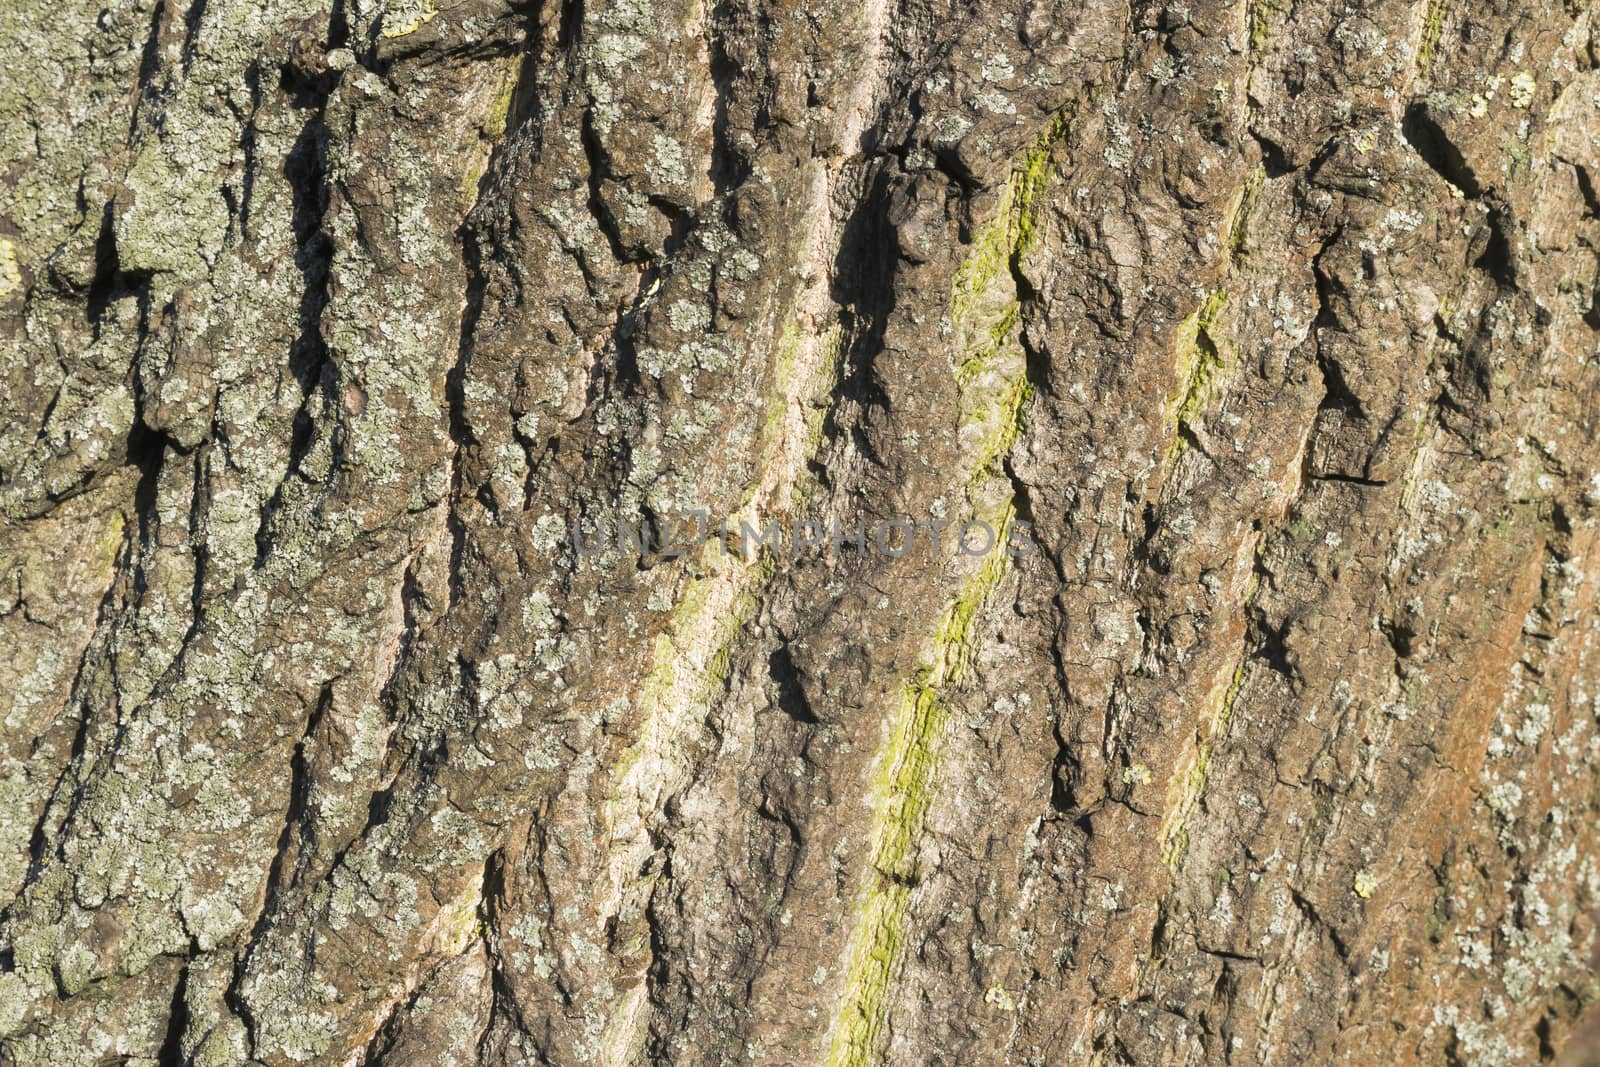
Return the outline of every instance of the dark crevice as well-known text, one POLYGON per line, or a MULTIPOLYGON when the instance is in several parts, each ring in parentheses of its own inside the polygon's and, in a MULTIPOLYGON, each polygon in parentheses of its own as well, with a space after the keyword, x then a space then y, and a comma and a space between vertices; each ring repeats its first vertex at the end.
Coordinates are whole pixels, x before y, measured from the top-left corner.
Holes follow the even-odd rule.
POLYGON ((1163 510, 1153 502, 1147 500, 1140 509, 1138 536, 1131 548, 1131 555, 1134 562, 1163 576, 1171 572, 1171 557, 1161 544, 1161 537, 1164 527, 1162 519, 1163 510))
POLYGON ((1023 270, 1021 251, 1014 251, 1008 259, 1008 266, 1016 292, 1019 309, 1017 332, 1018 342, 1024 357, 1024 376, 1035 395, 1048 395, 1052 392, 1049 353, 1041 346, 1030 342, 1028 334, 1028 310, 1037 305, 1039 294, 1023 270))
POLYGON ((446 395, 449 424, 448 430, 454 453, 451 469, 451 483, 444 503, 446 524, 451 541, 448 575, 448 607, 453 607, 462 593, 463 563, 467 546, 467 531, 457 512, 456 503, 464 492, 463 455, 475 452, 479 444, 467 413, 465 387, 487 291, 490 256, 485 248, 486 233, 480 226, 469 221, 460 228, 458 235, 461 242, 463 267, 468 278, 455 363, 446 373, 446 395))
POLYGON ((117 256, 114 223, 114 205, 108 202, 103 208, 101 224, 95 247, 95 267, 87 295, 87 316, 91 322, 98 323, 109 304, 116 287, 117 275, 117 256))
POLYGON ((895 870, 887 870, 874 862, 873 869, 887 882, 898 887, 909 890, 914 890, 918 888, 921 880, 916 871, 905 873, 895 870))
POLYGON ((614 258, 619 262, 625 263, 637 258, 629 254, 614 213, 604 197, 603 184, 611 171, 609 160, 593 124, 592 110, 585 110, 581 124, 580 137, 587 163, 589 194, 587 206, 608 243, 614 258))
POLYGON ((1291 174, 1297 169, 1282 145, 1273 139, 1262 134, 1254 129, 1250 129, 1250 134, 1260 148, 1262 165, 1269 180, 1278 178, 1291 174))
MULTIPOLYGON (((618 318, 612 334, 611 357, 613 377, 609 380, 603 372, 604 348, 597 355, 597 364, 591 369, 585 400, 586 410, 602 399, 611 382, 628 394, 636 392, 643 386, 643 377, 638 363, 636 346, 634 340, 638 332, 639 318, 647 305, 648 295, 659 279, 670 272, 670 264, 652 264, 641 275, 634 299, 618 318)), ((628 441, 625 436, 616 443, 620 449, 628 449, 628 441)), ((626 452, 617 458, 626 459, 626 452)))
MULTIPOLYGON (((1070 819, 1079 819, 1087 810, 1074 791, 1083 778, 1081 761, 1074 755, 1075 741, 1064 732, 1070 721, 1069 717, 1059 713, 1052 716, 1051 732, 1056 748, 1052 758, 1050 809, 1070 819)), ((1058 630, 1049 646, 1056 685, 1063 705, 1070 705, 1071 691, 1063 648, 1065 641, 1065 625, 1058 622, 1058 630)), ((1086 825, 1085 833, 1091 833, 1090 828, 1086 825)), ((1102 732, 1102 744, 1107 739, 1102 732)))
POLYGON ((156 498, 159 478, 167 450, 182 451, 171 438, 140 420, 130 429, 126 446, 127 464, 138 469, 139 477, 135 487, 133 505, 139 526, 139 537, 141 544, 150 544, 155 536, 156 498))
POLYGON ((1350 959, 1350 949, 1334 925, 1323 920, 1312 902, 1298 890, 1291 886, 1289 890, 1294 903, 1305 919, 1313 925, 1327 932, 1336 953, 1342 961, 1348 963, 1350 959))
MULTIPOLYGON (((130 297, 146 300, 149 289, 150 273, 145 271, 126 271, 121 269, 115 234, 115 209, 113 203, 108 203, 103 207, 101 224, 95 247, 95 270, 88 290, 86 307, 88 320, 94 326, 94 339, 99 340, 101 322, 113 302, 130 297)), ((141 323, 140 338, 145 334, 141 323)))
MULTIPOLYGON (((1350 332, 1336 309, 1336 304, 1347 303, 1348 295, 1342 284, 1326 271, 1322 263, 1323 253, 1319 252, 1312 262, 1313 275, 1318 301, 1318 310, 1313 320, 1313 330, 1331 330, 1343 333, 1350 332)), ((1339 240, 1340 234, 1336 232, 1324 248, 1332 247, 1339 240)))
POLYGON ((1257 635, 1259 642, 1254 657, 1265 664, 1273 671, 1288 681, 1293 689, 1298 690, 1300 675, 1294 664, 1294 656, 1288 647, 1287 636, 1290 625, 1288 621, 1276 628, 1261 618, 1259 612, 1252 610, 1252 631, 1257 635))
MULTIPOLYGON (((161 29, 166 7, 166 0, 159 0, 152 10, 147 37, 142 51, 137 78, 137 83, 141 98, 144 91, 152 87, 160 69, 161 49, 161 29)), ((136 101, 129 120, 129 140, 134 142, 138 127, 138 107, 136 101)))
MULTIPOLYGON (((513 134, 537 113, 536 74, 538 63, 538 51, 530 46, 520 61, 505 119, 501 145, 496 146, 495 153, 486 169, 485 174, 498 173, 500 153, 513 134)), ((535 35, 530 27, 529 39, 535 35)))
POLYGON ((696 225, 696 216, 678 204, 659 196, 647 196, 647 202, 667 219, 669 226, 669 233, 662 243, 661 258, 669 260, 683 247, 696 225))
POLYGON ((1585 200, 1588 216, 1592 219, 1600 219, 1600 196, 1595 187, 1593 179, 1588 168, 1580 164, 1573 164, 1572 168, 1581 194, 1585 200))
POLYGON ((857 453, 870 464, 882 471, 890 470, 891 466, 873 444, 870 436, 861 426, 850 426, 850 433, 851 443, 857 453))
POLYGON ((1383 487, 1389 484, 1388 480, 1370 478, 1366 477, 1335 472, 1311 473, 1310 480, 1322 482, 1333 482, 1365 487, 1383 487))
POLYGON ((295 262, 304 282, 299 311, 299 334, 291 346, 289 368, 301 388, 302 396, 307 396, 321 379, 328 352, 321 331, 321 315, 327 303, 329 274, 334 248, 332 240, 322 227, 330 203, 325 171, 329 132, 320 109, 304 126, 284 164, 284 174, 293 191, 292 222, 297 247, 295 262))
POLYGON ((185 14, 185 36, 180 55, 183 68, 186 72, 196 57, 199 32, 207 7, 208 0, 192 0, 185 14))
POLYGON ((1519 289, 1513 237, 1515 222, 1510 210, 1506 206, 1497 204, 1491 210, 1488 217, 1488 238, 1482 253, 1474 263, 1475 267, 1491 277, 1503 289, 1509 291, 1519 289))
POLYGON ((295 873, 288 856, 292 847, 295 852, 294 868, 298 868, 314 832, 307 817, 309 809, 310 775, 306 752, 332 703, 332 684, 325 683, 307 717, 306 724, 291 756, 289 797, 274 856, 267 875, 265 896, 244 948, 236 958, 232 978, 223 1000, 244 1024, 250 1047, 255 1045, 256 1021, 241 989, 253 949, 272 926, 275 907, 294 879, 295 873))
POLYGON ((268 877, 268 895, 251 940, 255 940, 264 927, 277 900, 295 881, 303 859, 315 844, 315 828, 308 818, 311 786, 311 774, 307 749, 313 743, 333 700, 332 684, 323 685, 307 719, 301 738, 296 744, 290 763, 290 790, 283 828, 280 833, 277 852, 268 877), (295 858, 292 865, 288 859, 292 844, 295 858))
POLYGON ((815 724, 821 722, 808 698, 801 680, 801 672, 794 661, 787 642, 783 642, 771 654, 768 661, 769 675, 777 690, 777 707, 798 723, 815 724))
POLYGON ((943 175, 968 198, 979 193, 984 189, 982 181, 960 157, 955 149, 941 144, 937 144, 931 147, 931 156, 936 172, 943 175))
POLYGON ((1328 355, 1325 346, 1319 345, 1316 355, 1316 362, 1323 379, 1324 394, 1319 404, 1319 410, 1338 412, 1350 418, 1365 421, 1366 417, 1364 405, 1348 384, 1340 364, 1328 355))
POLYGON ((1175 436, 1182 441, 1186 450, 1191 450, 1215 466, 1216 459, 1205 446, 1203 441, 1190 422, 1181 419, 1176 428, 1175 436))
MULTIPOLYGON (((749 84, 742 66, 729 50, 728 39, 733 29, 731 22, 739 8, 725 1, 714 8, 708 20, 707 30, 710 50, 710 73, 715 95, 713 115, 710 175, 715 195, 719 199, 744 184, 750 175, 749 161, 734 146, 729 136, 730 103, 747 98, 758 88, 749 84)), ((758 129, 768 125, 767 91, 761 91, 755 125, 758 129)))
POLYGON ((183 1038, 189 1023, 187 992, 190 967, 186 964, 180 973, 174 990, 167 1027, 163 1042, 157 1054, 156 1061, 158 1067, 184 1067, 183 1038))
POLYGON ((894 182, 886 167, 880 167, 864 184, 863 195, 843 226, 833 266, 832 302, 839 310, 846 343, 840 347, 842 363, 831 409, 824 423, 830 437, 846 433, 859 453, 881 471, 888 466, 873 445, 866 427, 871 422, 870 411, 887 411, 890 399, 878 380, 874 362, 884 353, 884 335, 892 312, 900 263, 893 225, 887 218, 894 182), (852 401, 856 420, 847 427, 840 424, 841 406, 837 401, 852 401))
POLYGON ((238 207, 239 223, 239 236, 241 241, 247 239, 250 233, 250 219, 253 200, 256 169, 258 162, 256 117, 260 108, 262 99, 259 66, 253 62, 245 73, 245 83, 251 99, 250 112, 242 123, 240 147, 243 156, 240 203, 238 207))
POLYGON ((1419 101, 1409 105, 1402 122, 1402 134, 1427 164, 1447 182, 1456 188, 1468 199, 1478 199, 1483 193, 1481 183, 1459 149, 1436 120, 1427 104, 1419 101))
MULTIPOLYGON (((367 816, 361 836, 364 837, 387 822, 394 807, 394 787, 392 782, 372 792, 368 799, 367 816)), ((342 863, 348 848, 339 854, 332 866, 337 867, 342 863)))
POLYGON ((334 0, 329 20, 328 45, 330 49, 344 48, 348 47, 350 39, 350 29, 346 9, 348 0, 334 0))
POLYGON ((179 647, 186 648, 199 632, 204 614, 204 588, 210 569, 210 551, 203 536, 196 535, 209 527, 209 497, 206 493, 210 448, 196 454, 190 500, 190 549, 194 565, 190 596, 190 621, 179 647))
MULTIPOLYGON (((1209 946, 1197 940, 1195 944, 1196 949, 1204 954, 1215 958, 1232 962, 1257 964, 1261 962, 1260 957, 1246 954, 1231 950, 1209 946)), ((1217 988, 1222 989, 1225 982, 1229 977, 1225 968, 1223 973, 1219 978, 1217 988)))
POLYGON ((1072 755, 1069 747, 1058 739, 1058 746, 1052 764, 1050 807, 1061 815, 1076 819, 1088 810, 1077 798, 1075 788, 1081 777, 1078 762, 1072 755))
POLYGON ((581 39, 584 8, 582 0, 562 0, 561 4, 557 42, 557 49, 570 54, 574 51, 574 47, 581 39))
POLYGON ((1391 620, 1380 620, 1379 625, 1380 631, 1388 642, 1397 659, 1408 659, 1415 654, 1417 635, 1413 627, 1401 621, 1391 620))
MULTIPOLYGON (((333 365, 322 331, 321 318, 330 297, 330 275, 335 246, 323 227, 331 198, 325 170, 329 133, 324 117, 325 96, 303 126, 282 167, 292 192, 291 220, 297 248, 295 263, 302 279, 298 334, 290 346, 287 369, 299 388, 302 400, 293 418, 287 472, 296 476, 316 437, 318 397, 326 406, 333 383, 333 365)), ((264 566, 275 542, 274 529, 288 483, 287 475, 264 506, 256 537, 255 568, 264 566)))

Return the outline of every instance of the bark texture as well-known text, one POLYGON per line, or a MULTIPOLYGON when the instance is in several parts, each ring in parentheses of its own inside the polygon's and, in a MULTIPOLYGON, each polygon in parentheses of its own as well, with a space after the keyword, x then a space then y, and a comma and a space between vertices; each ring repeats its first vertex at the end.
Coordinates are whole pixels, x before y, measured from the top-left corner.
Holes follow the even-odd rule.
POLYGON ((1600 859, 1600 13, 1580 0, 545 0, 13 0, 0 13, 0 1065, 524 1065, 1593 1064, 1600 859), (869 549, 580 553, 570 530, 701 510, 740 523, 864 525, 869 549), (877 550, 874 523, 928 518, 1033 527, 1034 553, 877 550))

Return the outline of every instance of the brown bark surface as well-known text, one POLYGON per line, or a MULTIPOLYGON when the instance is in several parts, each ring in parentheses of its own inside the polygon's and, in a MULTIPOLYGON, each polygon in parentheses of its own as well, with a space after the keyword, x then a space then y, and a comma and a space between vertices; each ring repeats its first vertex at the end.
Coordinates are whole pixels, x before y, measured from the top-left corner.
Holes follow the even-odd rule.
POLYGON ((0 1065, 44 1065, 915 1065, 1242 1064, 1593 1065, 1600 1042, 1600 173, 1600 12, 1578 0, 797 1, 731 0, 15 0, 0 20, 0 1065))

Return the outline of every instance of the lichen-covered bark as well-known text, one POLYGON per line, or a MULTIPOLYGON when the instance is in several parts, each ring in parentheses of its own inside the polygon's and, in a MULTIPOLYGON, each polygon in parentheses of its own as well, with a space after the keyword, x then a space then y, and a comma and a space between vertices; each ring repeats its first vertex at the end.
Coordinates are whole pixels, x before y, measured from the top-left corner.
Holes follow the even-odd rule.
POLYGON ((523 1065, 1589 1064, 1600 1038, 1600 420, 1600 14, 1579 0, 1274 0, 765 3, 754 0, 20 0, 0 16, 0 1064, 523 1065), (698 511, 753 528, 948 521, 940 548, 729 551, 717 538, 689 554, 581 551, 583 530, 698 511), (1037 552, 962 554, 952 535, 968 519, 1031 533, 1037 552))

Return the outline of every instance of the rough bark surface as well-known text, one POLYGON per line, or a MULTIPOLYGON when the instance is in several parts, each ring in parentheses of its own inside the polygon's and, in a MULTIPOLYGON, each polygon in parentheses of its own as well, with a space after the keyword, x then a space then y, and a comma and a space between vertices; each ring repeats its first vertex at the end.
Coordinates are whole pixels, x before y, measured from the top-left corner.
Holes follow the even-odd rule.
POLYGON ((1595 1063, 1600 865, 1600 13, 1578 0, 998 0, 551 0, 17 0, 0 11, 0 902, 0 1064, 774 1065, 1595 1063), (571 530, 698 510, 752 524, 865 526, 868 540, 807 550, 580 553, 571 530), (1036 552, 963 555, 954 528, 1031 523, 1036 552), (874 523, 930 516, 956 525, 902 555, 872 545, 874 523))

